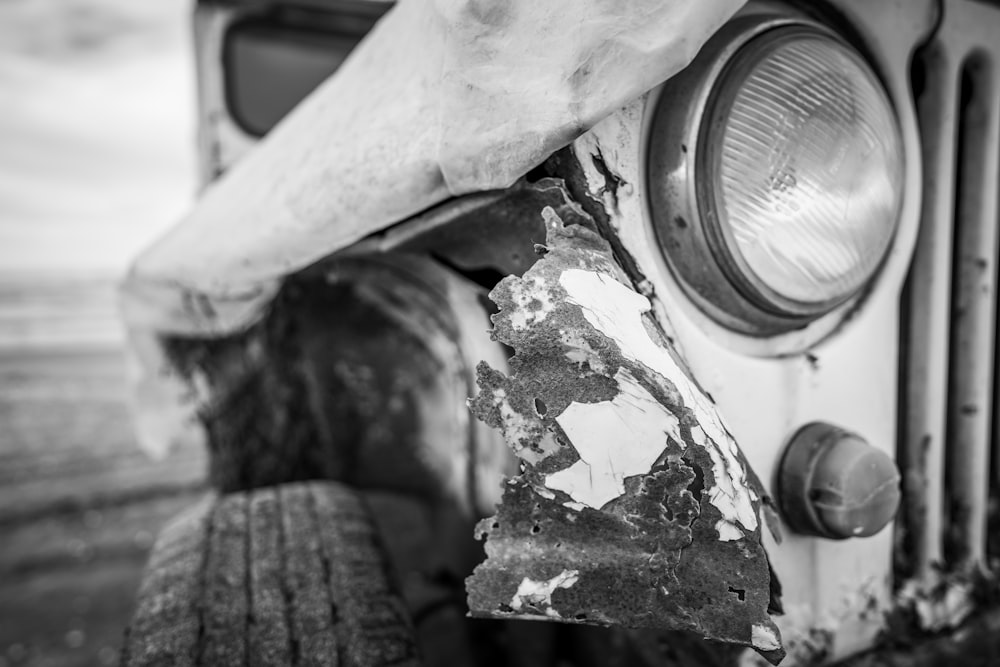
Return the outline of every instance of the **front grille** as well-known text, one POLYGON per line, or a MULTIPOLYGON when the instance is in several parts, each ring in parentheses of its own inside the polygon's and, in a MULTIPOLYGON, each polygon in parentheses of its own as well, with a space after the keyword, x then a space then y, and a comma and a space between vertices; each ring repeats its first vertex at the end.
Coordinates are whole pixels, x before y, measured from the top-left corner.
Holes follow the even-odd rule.
POLYGON ((928 595, 944 583, 960 581, 987 570, 1000 553, 988 545, 991 498, 995 507, 1000 500, 1000 456, 996 448, 997 288, 1000 164, 1000 6, 970 0, 944 1, 940 29, 913 61, 912 84, 920 122, 924 176, 923 211, 917 248, 904 297, 903 362, 903 406, 899 460, 904 476, 904 505, 897 530, 896 583, 928 595))

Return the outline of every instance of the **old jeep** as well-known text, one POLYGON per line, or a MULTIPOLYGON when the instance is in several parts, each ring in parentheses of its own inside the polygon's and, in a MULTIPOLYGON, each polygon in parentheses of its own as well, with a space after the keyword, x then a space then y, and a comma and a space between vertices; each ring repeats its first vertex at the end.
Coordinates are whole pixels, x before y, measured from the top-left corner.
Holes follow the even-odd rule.
POLYGON ((987 660, 997 650, 994 578, 1000 459, 996 443, 996 302, 1000 141, 1000 4, 973 0, 663 3, 679 27, 658 43, 665 21, 655 12, 543 8, 524 3, 389 3, 355 0, 200 0, 195 12, 203 198, 190 217, 138 259, 123 293, 135 351, 147 374, 138 393, 140 430, 154 449, 176 438, 199 438, 212 453, 210 477, 219 493, 163 531, 127 639, 124 664, 750 664, 762 658, 785 664, 936 664, 946 659, 987 660))

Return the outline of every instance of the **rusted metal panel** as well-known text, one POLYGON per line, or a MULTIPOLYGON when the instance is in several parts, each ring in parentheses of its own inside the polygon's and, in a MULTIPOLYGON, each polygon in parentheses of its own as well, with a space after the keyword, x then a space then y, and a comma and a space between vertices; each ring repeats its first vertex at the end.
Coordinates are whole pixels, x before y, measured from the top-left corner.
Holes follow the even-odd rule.
POLYGON ((769 616, 770 584, 768 561, 760 541, 762 489, 708 397, 693 380, 650 312, 649 300, 634 291, 606 241, 594 230, 593 220, 579 207, 558 213, 543 209, 548 231, 544 257, 521 278, 508 277, 490 294, 501 310, 494 318, 494 337, 515 349, 509 376, 481 364, 479 371, 480 394, 471 403, 477 417, 500 430, 522 463, 522 474, 507 482, 498 515, 481 523, 488 558, 466 583, 472 614, 497 617, 540 617, 569 622, 689 630, 707 638, 751 646, 776 663, 783 655, 779 632, 769 616))

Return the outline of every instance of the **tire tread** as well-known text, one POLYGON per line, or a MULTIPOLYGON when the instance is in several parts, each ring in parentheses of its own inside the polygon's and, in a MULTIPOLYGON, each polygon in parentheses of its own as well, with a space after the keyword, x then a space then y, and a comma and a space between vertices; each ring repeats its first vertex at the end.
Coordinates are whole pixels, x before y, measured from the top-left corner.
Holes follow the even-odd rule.
POLYGON ((393 584, 382 543, 363 500, 346 486, 331 482, 305 482, 219 496, 212 495, 165 527, 157 540, 140 589, 136 610, 126 636, 122 662, 123 667, 179 666, 316 667, 419 667, 416 642, 409 616, 393 584))

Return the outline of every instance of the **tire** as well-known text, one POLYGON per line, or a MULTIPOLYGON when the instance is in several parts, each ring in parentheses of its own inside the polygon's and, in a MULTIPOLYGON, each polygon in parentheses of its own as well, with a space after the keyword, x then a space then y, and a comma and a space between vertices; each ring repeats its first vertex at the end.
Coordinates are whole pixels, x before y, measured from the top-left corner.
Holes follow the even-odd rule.
POLYGON ((367 508, 354 492, 338 483, 298 483, 222 496, 211 496, 167 526, 157 540, 140 589, 136 611, 126 635, 121 665, 127 667, 162 665, 193 666, 246 666, 335 665, 342 667, 419 666, 417 647, 409 616, 388 575, 388 563, 367 508))

